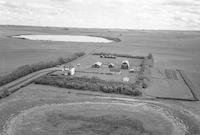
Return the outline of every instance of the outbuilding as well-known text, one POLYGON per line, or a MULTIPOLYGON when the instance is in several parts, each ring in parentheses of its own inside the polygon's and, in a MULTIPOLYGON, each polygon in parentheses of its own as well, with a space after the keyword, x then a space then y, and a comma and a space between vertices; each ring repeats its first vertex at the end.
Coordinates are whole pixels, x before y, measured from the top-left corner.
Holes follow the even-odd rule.
POLYGON ((114 68, 115 65, 113 63, 109 63, 108 66, 108 68, 114 68))
POLYGON ((129 72, 129 73, 133 73, 138 72, 140 71, 140 67, 134 67, 130 69, 129 72))
POLYGON ((70 66, 66 67, 64 66, 62 70, 65 76, 66 75, 70 75, 71 76, 75 74, 75 67, 68 67, 70 66))
POLYGON ((93 64, 92 67, 93 68, 100 68, 102 66, 102 62, 97 62, 93 64))
POLYGON ((128 60, 124 60, 123 62, 122 60, 121 69, 129 69, 130 65, 128 60))

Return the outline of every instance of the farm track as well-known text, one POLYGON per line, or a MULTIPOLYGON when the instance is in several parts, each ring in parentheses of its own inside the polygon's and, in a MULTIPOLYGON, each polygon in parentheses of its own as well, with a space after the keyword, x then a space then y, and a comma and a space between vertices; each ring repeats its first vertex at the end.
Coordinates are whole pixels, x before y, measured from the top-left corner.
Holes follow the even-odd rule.
MULTIPOLYGON (((4 89, 6 89, 11 93, 13 93, 21 88, 26 86, 32 82, 33 80, 46 74, 52 73, 53 72, 59 70, 59 68, 54 67, 52 68, 45 69, 38 71, 37 71, 33 73, 27 75, 23 77, 11 82, 0 87, 0 92, 3 92, 4 89)), ((79 58, 72 61, 66 64, 68 64, 73 63, 82 59, 86 57, 94 52, 98 49, 102 48, 104 46, 102 45, 101 45, 96 48, 90 51, 86 54, 84 56, 80 57, 79 58)))
POLYGON ((2 86, 0 89, 1 92, 5 87, 10 93, 16 92, 15 91, 22 87, 26 86, 27 85, 35 79, 46 74, 53 72, 57 69, 53 68, 51 69, 46 69, 41 71, 35 72, 23 77, 12 82, 2 86))

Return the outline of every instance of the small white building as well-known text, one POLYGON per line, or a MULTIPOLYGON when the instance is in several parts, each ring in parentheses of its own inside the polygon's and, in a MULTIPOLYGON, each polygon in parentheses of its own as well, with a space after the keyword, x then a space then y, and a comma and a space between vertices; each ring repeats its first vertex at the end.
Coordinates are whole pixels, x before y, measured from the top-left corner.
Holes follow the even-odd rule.
POLYGON ((121 65, 121 69, 129 69, 130 65, 128 60, 123 60, 125 61, 122 61, 121 65))
POLYGON ((125 82, 129 82, 130 79, 127 77, 123 77, 122 81, 123 80, 125 82))
POLYGON ((93 64, 92 67, 93 68, 100 68, 102 66, 102 62, 97 62, 93 64))
POLYGON ((139 72, 140 71, 140 67, 134 67, 130 69, 129 72, 130 73, 139 72))
POLYGON ((67 66, 67 67, 64 66, 62 70, 63 74, 66 75, 70 75, 71 76, 75 74, 75 67, 71 67, 67 66))

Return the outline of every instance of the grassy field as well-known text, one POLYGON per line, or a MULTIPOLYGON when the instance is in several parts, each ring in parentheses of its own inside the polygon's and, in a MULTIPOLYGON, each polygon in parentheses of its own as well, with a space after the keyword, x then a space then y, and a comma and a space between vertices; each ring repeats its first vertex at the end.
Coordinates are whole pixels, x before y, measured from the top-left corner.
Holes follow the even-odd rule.
POLYGON ((51 135, 59 133, 61 135, 70 134, 68 135, 77 134, 89 135, 96 134, 102 135, 106 134, 110 134, 121 135, 119 134, 128 135, 134 133, 138 135, 168 135, 172 134, 172 127, 171 123, 162 117, 162 115, 152 113, 151 111, 145 111, 141 109, 137 109, 140 107, 131 107, 136 111, 130 111, 130 106, 127 106, 109 103, 81 103, 77 104, 69 104, 53 105, 42 108, 41 107, 35 108, 26 112, 13 121, 13 125, 12 132, 16 134, 26 135, 29 134, 46 134, 51 135), (159 119, 159 121, 154 121, 154 119, 159 119), (24 117, 23 118, 22 122, 20 117, 24 117), (126 113, 126 115, 123 114, 126 113))
POLYGON ((85 91, 80 91, 58 88, 47 86, 30 84, 29 86, 23 88, 15 93, 10 97, 1 101, 0 110, 0 132, 4 131, 11 134, 11 133, 23 135, 24 134, 36 134, 40 135, 49 134, 59 134, 63 135, 67 133, 70 134, 76 134, 80 133, 85 134, 92 134, 97 133, 101 134, 105 133, 116 134, 128 134, 132 132, 143 135, 145 133, 148 135, 171 135, 184 133, 184 124, 194 132, 188 131, 188 133, 200 133, 200 132, 197 128, 197 121, 193 120, 189 113, 185 113, 179 105, 173 104, 171 109, 161 104, 143 100, 134 100, 124 96, 111 94, 107 94, 85 91), (3 128, 7 122, 7 127, 3 128), (184 120, 180 122, 180 118, 184 120))

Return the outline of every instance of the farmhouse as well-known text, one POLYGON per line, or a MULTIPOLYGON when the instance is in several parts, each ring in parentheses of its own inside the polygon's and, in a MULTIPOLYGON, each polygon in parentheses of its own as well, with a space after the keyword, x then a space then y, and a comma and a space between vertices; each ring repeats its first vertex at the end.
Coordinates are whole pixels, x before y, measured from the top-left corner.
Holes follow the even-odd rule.
POLYGON ((75 73, 75 67, 68 67, 70 66, 66 67, 64 66, 62 70, 63 74, 66 75, 74 75, 75 73))
POLYGON ((123 62, 122 60, 121 69, 129 69, 130 65, 129 66, 129 61, 128 60, 124 60, 123 62))
POLYGON ((100 68, 102 66, 102 62, 97 62, 93 64, 92 67, 93 68, 100 68))

